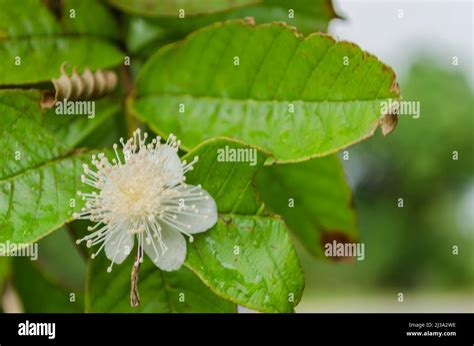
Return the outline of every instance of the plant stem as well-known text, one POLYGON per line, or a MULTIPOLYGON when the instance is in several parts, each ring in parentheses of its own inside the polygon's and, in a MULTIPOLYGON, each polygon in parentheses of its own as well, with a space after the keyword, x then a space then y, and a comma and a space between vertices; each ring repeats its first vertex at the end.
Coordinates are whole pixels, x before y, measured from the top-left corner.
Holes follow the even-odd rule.
POLYGON ((131 273, 131 284, 130 301, 131 307, 139 307, 140 305, 140 301, 138 289, 138 283, 140 268, 141 263, 140 262, 140 255, 141 249, 139 246, 138 249, 136 257, 131 273))

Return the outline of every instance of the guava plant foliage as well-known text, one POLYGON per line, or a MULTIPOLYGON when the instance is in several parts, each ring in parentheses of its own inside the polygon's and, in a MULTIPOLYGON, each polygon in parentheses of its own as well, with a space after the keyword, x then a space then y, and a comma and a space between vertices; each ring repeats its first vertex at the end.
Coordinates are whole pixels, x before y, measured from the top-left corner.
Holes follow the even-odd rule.
MULTIPOLYGON (((63 0, 59 6, 53 1, 28 0, 18 4, 0 0, 0 242, 32 244, 53 233, 70 231, 74 238, 85 240, 79 247, 87 257, 83 312, 235 312, 237 304, 262 312, 292 312, 303 294, 304 276, 292 241, 300 242, 311 254, 324 258, 324 244, 330 240, 357 241, 358 235, 352 198, 337 152, 369 137, 379 128, 386 135, 396 126, 397 114, 381 113, 381 104, 400 97, 393 70, 352 43, 337 41, 323 32, 331 19, 336 17, 330 2, 301 0, 293 1, 125 1, 63 0), (62 101, 58 94, 75 101, 87 100, 87 95, 95 95, 93 116, 57 114, 44 100, 62 101), (130 257, 119 253, 119 260, 111 255, 116 248, 122 252, 117 229, 124 231, 130 257), (74 222, 73 217, 101 222, 106 231, 90 236, 95 222, 74 222), (191 239, 170 240, 166 227, 177 228, 191 239), (210 218, 192 231, 193 215, 210 218), (105 244, 105 254, 83 245, 105 244), (140 126, 150 134, 148 142, 142 141, 143 131, 134 131, 140 126), (136 138, 117 150, 120 138, 136 138), (135 217, 149 211, 143 222, 135 217), (102 188, 95 192, 83 183, 102 188), (98 172, 88 168, 95 160, 98 172), (109 181, 115 181, 114 190, 110 193, 109 181), (110 83, 101 76, 111 76, 110 83)), ((28 270, 16 271, 15 259, 3 258, 0 282, 12 276, 28 275, 28 270)), ((64 297, 65 306, 72 302, 64 297)))

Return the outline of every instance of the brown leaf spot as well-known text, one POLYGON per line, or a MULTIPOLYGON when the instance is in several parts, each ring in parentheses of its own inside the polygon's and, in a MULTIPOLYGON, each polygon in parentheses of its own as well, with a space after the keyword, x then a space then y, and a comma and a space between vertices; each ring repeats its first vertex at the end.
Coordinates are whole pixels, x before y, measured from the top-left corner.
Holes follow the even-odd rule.
POLYGON ((396 114, 385 114, 379 119, 382 132, 383 135, 385 136, 391 133, 395 128, 398 122, 398 118, 396 114))
MULTIPOLYGON (((341 231, 337 230, 326 230, 321 233, 320 243, 324 250, 326 244, 333 244, 333 242, 346 244, 347 243, 355 243, 356 241, 341 231)), ((341 256, 328 256, 327 259, 337 262, 354 262, 355 257, 341 256)))

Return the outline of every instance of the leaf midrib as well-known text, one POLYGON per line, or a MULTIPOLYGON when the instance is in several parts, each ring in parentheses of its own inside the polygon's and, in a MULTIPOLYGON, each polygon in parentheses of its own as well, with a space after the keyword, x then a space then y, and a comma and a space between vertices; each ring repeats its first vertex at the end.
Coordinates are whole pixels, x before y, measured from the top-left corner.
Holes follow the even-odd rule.
POLYGON ((299 102, 308 104, 333 103, 337 104, 338 103, 361 102, 371 102, 384 101, 388 99, 398 99, 398 96, 388 96, 382 98, 378 96, 375 98, 361 98, 341 100, 306 100, 296 99, 292 100, 272 99, 261 100, 252 98, 246 99, 242 99, 238 98, 213 96, 201 95, 194 95, 186 93, 174 93, 170 92, 162 93, 158 93, 148 93, 140 94, 137 98, 138 101, 143 98, 150 97, 188 97, 201 100, 205 100, 227 102, 240 102, 244 103, 253 102, 257 103, 264 102, 299 102))

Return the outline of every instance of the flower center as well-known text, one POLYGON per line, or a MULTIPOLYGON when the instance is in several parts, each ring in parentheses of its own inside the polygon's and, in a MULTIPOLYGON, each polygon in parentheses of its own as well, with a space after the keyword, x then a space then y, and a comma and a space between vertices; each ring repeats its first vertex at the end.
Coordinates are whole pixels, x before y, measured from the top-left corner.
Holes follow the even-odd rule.
POLYGON ((132 187, 124 185, 119 185, 118 189, 121 193, 125 195, 124 197, 125 199, 129 199, 130 203, 141 203, 142 200, 144 196, 144 191, 141 189, 136 189, 132 187))
POLYGON ((136 161, 131 161, 121 166, 116 166, 109 176, 102 190, 102 194, 104 209, 109 211, 111 219, 133 220, 141 224, 144 219, 159 213, 161 196, 163 192, 163 186, 155 164, 145 159, 140 162, 136 161))

